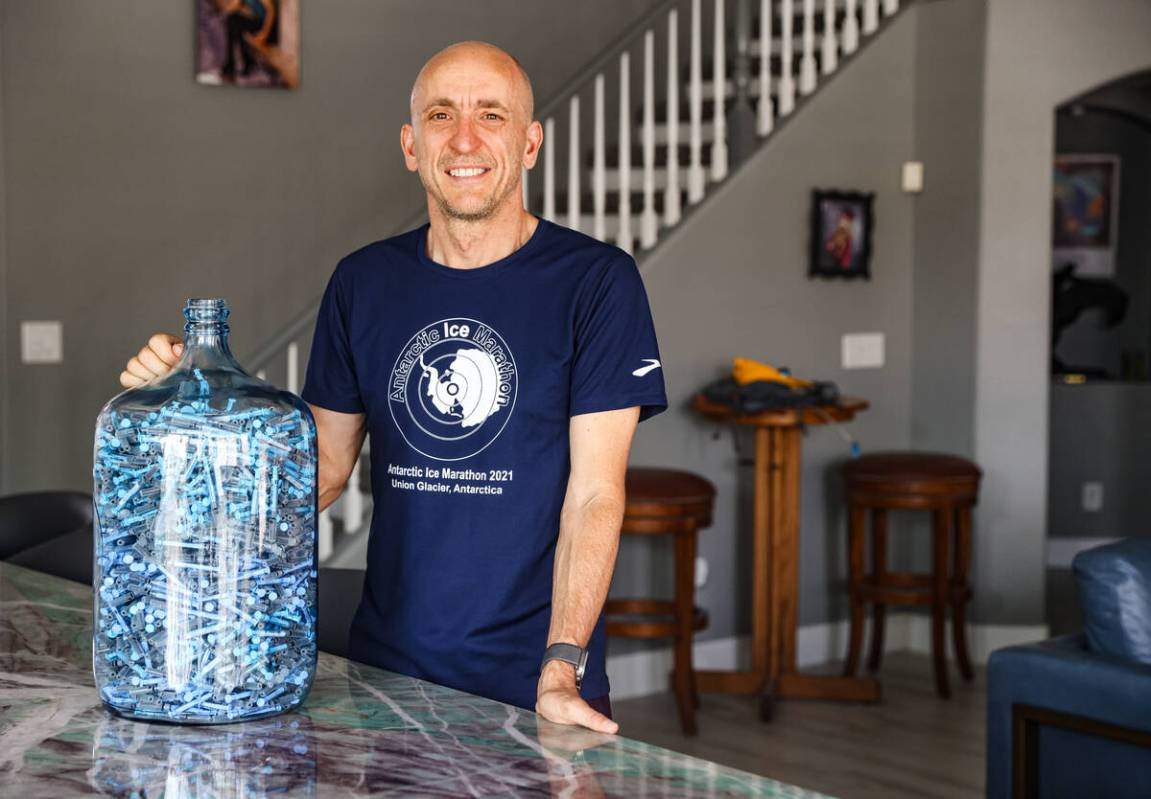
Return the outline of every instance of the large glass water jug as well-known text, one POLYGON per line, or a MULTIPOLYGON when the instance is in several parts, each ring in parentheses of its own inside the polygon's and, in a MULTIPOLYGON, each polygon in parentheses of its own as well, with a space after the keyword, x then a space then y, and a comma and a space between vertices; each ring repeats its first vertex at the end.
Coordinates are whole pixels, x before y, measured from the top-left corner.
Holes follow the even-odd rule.
POLYGON ((220 299, 192 299, 186 304, 185 351, 169 374, 115 396, 98 415, 94 450, 95 564, 94 675, 104 704, 127 717, 189 723, 220 723, 272 715, 300 704, 310 688, 315 670, 317 471, 316 425, 306 404, 300 398, 245 373, 228 350, 227 304, 220 299))

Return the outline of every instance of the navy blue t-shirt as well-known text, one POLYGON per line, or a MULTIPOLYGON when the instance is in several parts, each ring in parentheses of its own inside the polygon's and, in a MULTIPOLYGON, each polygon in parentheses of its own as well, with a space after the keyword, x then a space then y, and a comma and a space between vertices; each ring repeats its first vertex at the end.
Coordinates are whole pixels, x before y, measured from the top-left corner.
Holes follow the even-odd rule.
MULTIPOLYGON (((643 420, 667 408, 660 358, 645 289, 633 259, 620 249, 541 219, 529 242, 502 260, 474 269, 452 268, 433 262, 426 254, 427 226, 363 248, 341 260, 330 281, 318 317, 303 396, 307 402, 333 411, 367 414, 374 504, 364 594, 353 624, 349 651, 356 660, 530 709, 534 708, 540 661, 548 640, 555 547, 569 470, 569 420, 573 415, 639 406, 643 420)), ((589 699, 608 694, 603 616, 592 634, 582 694, 589 699)))

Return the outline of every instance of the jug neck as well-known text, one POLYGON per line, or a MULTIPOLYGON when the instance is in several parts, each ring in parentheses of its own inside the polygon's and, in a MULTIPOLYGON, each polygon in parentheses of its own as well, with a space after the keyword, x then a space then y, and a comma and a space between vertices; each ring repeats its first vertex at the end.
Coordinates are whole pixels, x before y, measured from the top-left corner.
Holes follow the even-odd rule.
POLYGON ((206 299, 194 298, 188 300, 184 312, 186 323, 184 329, 185 359, 196 361, 217 359, 235 363, 228 345, 228 327, 227 320, 229 313, 225 299, 206 299))

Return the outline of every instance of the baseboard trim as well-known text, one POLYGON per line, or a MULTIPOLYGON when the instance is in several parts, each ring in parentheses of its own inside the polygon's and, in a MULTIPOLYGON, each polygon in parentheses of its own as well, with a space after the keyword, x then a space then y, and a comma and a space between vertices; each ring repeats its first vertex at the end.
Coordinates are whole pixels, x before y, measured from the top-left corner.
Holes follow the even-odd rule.
MULTIPOLYGON (((607 667, 613 699, 625 699, 660 693, 668 689, 668 676, 674 659, 671 647, 660 648, 607 657, 607 667)), ((797 661, 802 668, 843 659, 847 647, 849 623, 845 620, 801 626, 798 631, 797 661)), ((985 663, 992 651, 1005 646, 1046 639, 1049 635, 1047 625, 982 625, 968 624, 970 656, 977 663, 985 663)), ((910 613, 894 613, 887 618, 884 650, 888 652, 905 651, 927 654, 931 652, 931 621, 929 616, 910 613)), ((750 637, 743 636, 707 640, 696 643, 693 649, 694 662, 697 669, 744 669, 750 666, 750 637)), ((949 657, 951 643, 948 635, 949 657)))

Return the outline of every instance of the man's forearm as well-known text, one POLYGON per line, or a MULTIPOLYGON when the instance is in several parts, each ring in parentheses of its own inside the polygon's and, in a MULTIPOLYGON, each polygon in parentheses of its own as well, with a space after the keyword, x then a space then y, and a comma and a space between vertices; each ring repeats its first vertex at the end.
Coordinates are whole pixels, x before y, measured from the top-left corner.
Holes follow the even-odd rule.
POLYGON ((602 609, 610 585, 618 551, 620 528, 623 516, 624 498, 621 492, 597 493, 578 505, 570 497, 566 499, 562 510, 553 581, 552 614, 547 643, 570 642, 585 648, 602 609))

